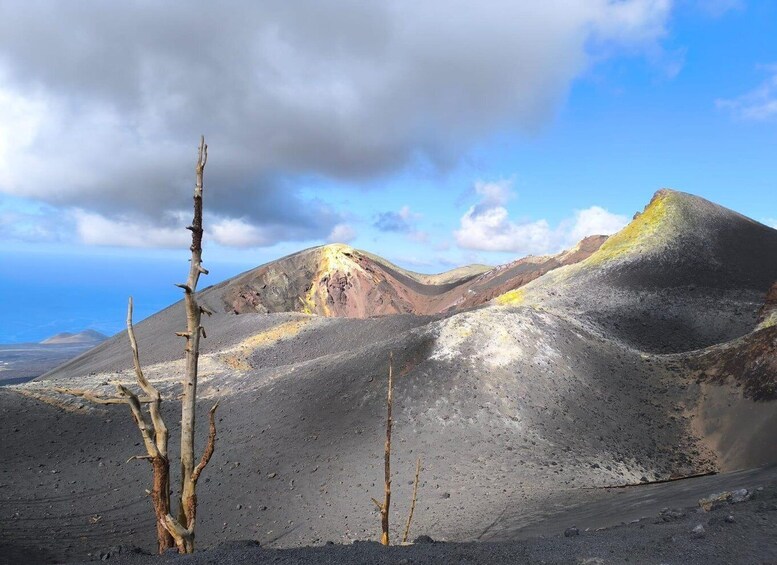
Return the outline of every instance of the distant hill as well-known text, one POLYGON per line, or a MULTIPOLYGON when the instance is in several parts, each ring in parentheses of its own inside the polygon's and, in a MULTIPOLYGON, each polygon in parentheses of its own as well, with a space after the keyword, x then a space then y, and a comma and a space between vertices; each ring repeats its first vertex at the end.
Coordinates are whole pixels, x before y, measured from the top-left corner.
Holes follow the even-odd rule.
POLYGON ((87 329, 77 333, 63 332, 42 340, 40 343, 45 345, 66 344, 96 344, 105 340, 109 337, 94 330, 87 329))
POLYGON ((572 249, 555 255, 522 258, 511 263, 493 268, 481 265, 471 265, 437 275, 424 275, 402 269, 378 256, 339 243, 308 249, 261 266, 223 282, 203 292, 203 296, 214 298, 219 310, 236 314, 257 313, 297 312, 329 317, 365 318, 378 315, 405 314, 432 315, 456 311, 484 304, 496 296, 520 287, 554 269, 584 260, 597 250, 607 238, 603 236, 593 236, 585 239, 572 249))

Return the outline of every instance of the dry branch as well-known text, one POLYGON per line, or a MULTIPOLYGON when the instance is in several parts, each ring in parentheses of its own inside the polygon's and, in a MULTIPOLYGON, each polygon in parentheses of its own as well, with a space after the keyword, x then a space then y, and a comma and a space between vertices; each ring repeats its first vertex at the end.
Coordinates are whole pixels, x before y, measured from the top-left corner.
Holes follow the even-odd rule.
POLYGON ((421 465, 421 458, 419 457, 417 461, 415 478, 413 492, 411 505, 406 526, 404 531, 402 543, 407 543, 408 537, 416 503, 419 480, 421 465))
POLYGON ((372 497, 372 500, 380 510, 382 535, 381 536, 381 544, 388 546, 390 542, 389 539, 389 515, 391 496, 391 479, 390 464, 392 420, 392 407, 393 397, 392 393, 393 385, 392 375, 393 359, 393 353, 390 353, 389 362, 388 381, 387 404, 386 439, 384 454, 384 478, 385 482, 384 493, 384 500, 382 504, 372 497))
POLYGON ((203 453, 201 460, 195 469, 192 475, 192 480, 196 483, 201 473, 212 457, 215 447, 216 434, 215 413, 219 404, 218 402, 209 410, 209 434, 207 440, 206 447, 203 453))
POLYGON ((153 471, 153 485, 151 493, 152 502, 157 520, 157 530, 158 552, 162 553, 173 546, 174 540, 170 533, 161 521, 170 511, 170 479, 168 451, 168 430, 161 415, 161 393, 145 378, 140 361, 138 347, 133 324, 133 298, 129 297, 126 322, 129 340, 133 355, 133 364, 137 381, 139 385, 150 398, 149 412, 151 417, 154 433, 152 445, 154 449, 150 448, 144 434, 144 440, 153 471))
MULTIPOLYGON (((124 397, 106 397, 100 396, 85 390, 55 387, 54 390, 59 393, 83 398, 88 401, 97 404, 103 405, 126 404, 128 403, 128 399, 124 397)), ((148 399, 142 399, 142 401, 148 402, 148 399)))

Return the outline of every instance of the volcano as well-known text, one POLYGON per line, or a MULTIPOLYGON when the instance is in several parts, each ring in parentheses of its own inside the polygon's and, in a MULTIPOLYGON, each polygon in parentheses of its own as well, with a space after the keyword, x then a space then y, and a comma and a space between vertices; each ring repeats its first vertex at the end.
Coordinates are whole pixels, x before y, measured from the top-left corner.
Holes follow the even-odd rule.
MULTIPOLYGON (((230 539, 257 539, 264 545, 286 547, 377 538, 376 515, 370 498, 382 492, 384 401, 389 352, 395 359, 394 500, 400 514, 409 507, 416 457, 424 459, 413 529, 440 539, 460 541, 514 539, 557 511, 601 488, 661 482, 706 473, 776 464, 777 452, 765 448, 777 429, 774 296, 777 271, 777 231, 694 195, 662 189, 626 228, 609 238, 595 236, 558 255, 524 258, 500 267, 471 266, 432 276, 409 272, 367 252, 340 245, 313 248, 275 261, 201 291, 199 301, 213 311, 201 354, 201 411, 216 398, 221 404, 218 447, 200 490, 199 543, 207 545, 230 539)), ((4 436, 8 453, 0 500, 17 514, 2 517, 1 545, 36 549, 59 558, 74 558, 98 547, 130 542, 151 549, 155 542, 150 504, 144 494, 149 478, 146 466, 124 464, 138 449, 137 431, 124 410, 98 408, 55 391, 60 385, 110 393, 112 381, 133 382, 131 354, 124 332, 32 382, 0 389, 2 429, 24 429, 4 436)), ((135 326, 145 371, 167 398, 174 398, 183 365, 178 338, 184 308, 179 302, 135 326)))

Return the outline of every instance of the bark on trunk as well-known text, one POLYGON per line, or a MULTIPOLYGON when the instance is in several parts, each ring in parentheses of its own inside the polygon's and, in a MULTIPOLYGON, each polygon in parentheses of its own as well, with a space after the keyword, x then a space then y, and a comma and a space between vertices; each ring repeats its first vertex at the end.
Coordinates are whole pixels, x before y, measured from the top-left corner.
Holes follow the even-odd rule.
POLYGON ((390 545, 389 534, 389 515, 391 496, 391 475, 390 468, 392 419, 392 406, 393 398, 392 391, 393 385, 392 376, 393 354, 390 354, 390 358, 388 378, 387 409, 386 439, 384 455, 384 478, 385 482, 384 495, 384 501, 381 507, 381 520, 382 532, 381 543, 386 546, 390 545))
POLYGON ((187 281, 184 286, 187 329, 184 335, 187 341, 185 350, 186 360, 185 376, 183 380, 181 446, 181 497, 178 520, 184 528, 190 529, 196 512, 196 503, 195 486, 192 476, 194 472, 194 432, 196 419, 195 415, 197 387, 199 347, 200 337, 203 332, 201 324, 201 312, 196 297, 196 291, 200 273, 208 273, 202 266, 202 241, 203 173, 207 158, 207 146, 202 137, 200 143, 197 163, 195 168, 196 180, 193 198, 194 213, 192 223, 188 228, 192 233, 191 256, 189 273, 187 281))
POLYGON ((151 496, 156 518, 158 549, 160 555, 170 548, 175 547, 174 539, 168 530, 165 524, 165 518, 170 511, 169 465, 169 460, 165 457, 160 456, 152 459, 151 461, 153 469, 153 486, 151 496))

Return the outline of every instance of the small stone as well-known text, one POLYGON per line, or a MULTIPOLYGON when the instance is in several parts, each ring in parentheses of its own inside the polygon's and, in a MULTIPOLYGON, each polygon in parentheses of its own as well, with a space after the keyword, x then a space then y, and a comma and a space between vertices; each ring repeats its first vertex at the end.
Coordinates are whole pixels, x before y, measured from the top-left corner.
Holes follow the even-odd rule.
POLYGON ((430 536, 426 535, 421 535, 417 537, 416 537, 413 543, 416 544, 425 544, 434 543, 434 541, 430 536))
POLYGON ((739 503, 744 502, 750 499, 751 495, 747 489, 739 489, 731 492, 730 503, 739 503))
POLYGON ((578 528, 574 526, 573 527, 567 528, 564 533, 565 538, 566 537, 570 537, 579 536, 580 532, 578 528))
POLYGON ((697 539, 704 538, 705 536, 705 529, 702 524, 697 524, 693 529, 691 533, 692 533, 692 537, 697 539))
POLYGON ((449 499, 451 497, 450 493, 446 492, 443 492, 441 496, 442 499, 449 499))
POLYGON ((278 475, 277 474, 276 472, 272 472, 267 475, 268 478, 274 478, 278 475))
POLYGON ((673 522, 685 516, 685 512, 680 509, 675 509, 665 508, 660 511, 660 516, 663 522, 673 522))
POLYGON ((734 523, 735 521, 735 519, 733 515, 727 515, 724 519, 725 522, 728 523, 734 523))
POLYGON ((640 481, 642 483, 648 483, 649 481, 649 480, 645 475, 641 476, 640 481))
POLYGON ((242 508, 242 504, 237 504, 236 507, 237 510, 241 510, 242 508))

